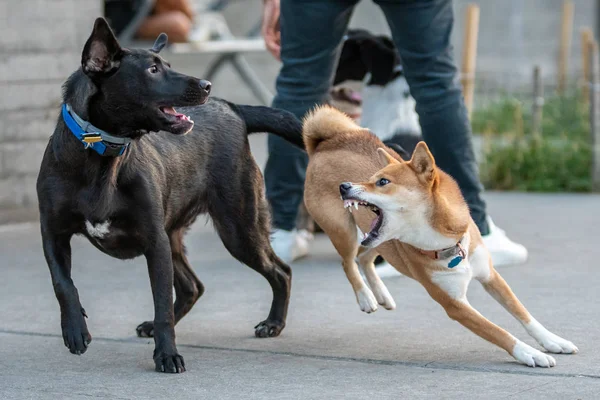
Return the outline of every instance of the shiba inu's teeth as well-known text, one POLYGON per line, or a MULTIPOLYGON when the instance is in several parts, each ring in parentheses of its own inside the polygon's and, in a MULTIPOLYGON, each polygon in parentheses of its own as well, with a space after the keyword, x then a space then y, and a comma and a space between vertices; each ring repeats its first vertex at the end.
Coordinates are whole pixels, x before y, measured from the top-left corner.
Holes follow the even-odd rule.
POLYGON ((354 206, 357 211, 358 209, 359 203, 358 202, 354 202, 354 206))

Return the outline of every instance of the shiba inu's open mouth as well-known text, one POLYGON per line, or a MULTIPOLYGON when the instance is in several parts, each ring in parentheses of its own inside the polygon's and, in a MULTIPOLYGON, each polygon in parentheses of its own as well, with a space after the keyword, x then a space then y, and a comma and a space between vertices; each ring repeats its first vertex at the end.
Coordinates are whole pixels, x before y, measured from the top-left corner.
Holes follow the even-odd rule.
POLYGON ((344 199, 344 208, 345 208, 352 212, 352 208, 358 209, 359 206, 367 207, 373 212, 375 213, 376 217, 371 223, 370 230, 368 233, 364 233, 361 243, 362 246, 368 246, 374 241, 379 238, 380 230, 383 224, 383 214, 381 210, 376 206, 363 200, 355 199, 344 199))

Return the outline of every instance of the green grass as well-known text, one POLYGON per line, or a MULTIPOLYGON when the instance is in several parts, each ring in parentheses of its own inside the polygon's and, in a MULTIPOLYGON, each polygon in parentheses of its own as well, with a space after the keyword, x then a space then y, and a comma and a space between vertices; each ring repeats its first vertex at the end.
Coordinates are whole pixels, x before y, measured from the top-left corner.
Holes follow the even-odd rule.
POLYGON ((590 175, 592 159, 588 108, 577 92, 563 96, 556 96, 546 99, 541 126, 541 132, 537 133, 532 132, 531 123, 531 107, 513 98, 506 98, 489 107, 474 111, 472 118, 473 131, 484 135, 486 139, 486 148, 484 160, 481 166, 481 176, 484 184, 488 189, 545 192, 586 192, 591 190, 591 179, 590 175))

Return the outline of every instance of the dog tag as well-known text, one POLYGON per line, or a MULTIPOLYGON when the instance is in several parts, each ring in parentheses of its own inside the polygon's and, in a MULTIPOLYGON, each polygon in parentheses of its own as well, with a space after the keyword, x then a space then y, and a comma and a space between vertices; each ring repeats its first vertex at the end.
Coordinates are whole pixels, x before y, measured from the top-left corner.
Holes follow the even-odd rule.
POLYGON ((457 256, 449 262, 448 267, 449 268, 453 268, 457 266, 464 258, 461 256, 457 256))
POLYGON ((84 142, 89 144, 93 143, 100 142, 102 141, 102 137, 98 134, 85 134, 87 135, 83 135, 83 140, 84 142))

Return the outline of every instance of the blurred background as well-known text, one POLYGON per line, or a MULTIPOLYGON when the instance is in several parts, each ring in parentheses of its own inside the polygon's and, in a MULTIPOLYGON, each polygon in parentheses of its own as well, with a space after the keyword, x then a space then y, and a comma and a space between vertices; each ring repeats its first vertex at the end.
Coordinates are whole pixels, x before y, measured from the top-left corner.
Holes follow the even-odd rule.
MULTIPOLYGON (((478 0, 479 20, 475 30, 475 70, 463 72, 462 77, 473 89, 472 123, 483 181, 488 189, 531 191, 571 191, 588 192, 600 187, 593 147, 598 105, 594 97, 598 77, 592 62, 597 59, 598 1, 594 0, 478 0)), ((0 0, 0 223, 35 219, 37 215, 35 183, 42 155, 59 113, 61 86, 67 76, 79 66, 81 50, 96 17, 104 14, 105 2, 101 0, 0 0)), ((241 0, 217 3, 204 0, 191 0, 200 22, 207 9, 223 18, 235 38, 242 38, 260 23, 262 0, 241 0)), ((177 70, 203 78, 209 67, 224 51, 184 45, 180 51, 172 47, 167 49, 165 56, 177 70)), ((261 102, 231 65, 224 65, 212 78, 214 95, 237 103, 257 104, 261 102)), ((266 52, 256 48, 256 43, 248 40, 244 64, 271 93, 280 64, 266 52)), ((357 5, 351 25, 384 34, 389 33, 385 19, 377 6, 366 0, 357 5)), ((465 67, 464 52, 470 39, 466 37, 468 1, 454 0, 456 22, 453 37, 456 61, 461 68, 465 67)), ((265 135, 252 137, 252 148, 264 148, 265 135)), ((264 166, 264 151, 256 151, 257 161, 264 166)))

